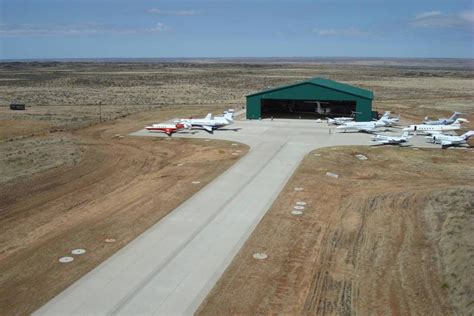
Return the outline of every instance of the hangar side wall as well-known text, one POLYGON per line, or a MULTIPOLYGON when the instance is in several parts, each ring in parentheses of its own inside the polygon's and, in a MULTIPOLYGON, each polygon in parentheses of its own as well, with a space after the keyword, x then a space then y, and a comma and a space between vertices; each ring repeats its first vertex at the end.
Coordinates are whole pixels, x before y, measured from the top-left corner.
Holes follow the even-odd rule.
POLYGON ((371 121, 372 100, 364 98, 354 95, 325 87, 309 83, 303 83, 303 84, 262 93, 253 95, 247 97, 247 110, 246 115, 247 119, 261 119, 261 99, 275 99, 298 100, 315 100, 338 101, 356 101, 356 107, 356 119, 358 121, 371 121))

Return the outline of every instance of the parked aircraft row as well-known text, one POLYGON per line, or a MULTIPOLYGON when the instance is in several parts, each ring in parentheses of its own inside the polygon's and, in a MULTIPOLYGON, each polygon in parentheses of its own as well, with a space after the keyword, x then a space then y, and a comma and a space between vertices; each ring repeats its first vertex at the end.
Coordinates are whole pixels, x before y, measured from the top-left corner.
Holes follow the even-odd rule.
MULTIPOLYGON (((369 122, 355 122, 353 117, 339 117, 328 119, 328 124, 338 125, 336 129, 345 132, 350 131, 371 133, 375 134, 371 140, 375 145, 396 144, 400 145, 407 143, 411 137, 410 134, 416 135, 421 134, 430 135, 425 138, 432 143, 440 144, 442 148, 446 148, 450 146, 457 146, 466 144, 469 138, 474 136, 474 131, 467 132, 460 136, 443 134, 443 133, 455 131, 460 129, 463 122, 468 122, 467 120, 459 117, 460 112, 455 112, 450 118, 434 120, 430 121, 426 120, 421 124, 413 124, 403 128, 403 133, 399 136, 376 134, 382 127, 386 129, 398 125, 401 116, 392 118, 388 110, 380 119, 369 122)), ((210 133, 215 130, 234 123, 234 110, 229 110, 224 112, 221 116, 213 116, 210 112, 205 118, 198 118, 180 119, 171 124, 155 124, 145 127, 149 132, 161 132, 165 133, 169 136, 178 131, 184 129, 200 128, 210 133)))
POLYGON ((394 118, 390 116, 390 112, 385 112, 381 118, 375 121, 369 122, 355 122, 349 118, 335 118, 331 121, 327 120, 329 124, 340 125, 336 128, 344 132, 349 131, 366 132, 375 134, 371 140, 375 145, 394 144, 400 145, 408 142, 411 137, 410 134, 416 135, 419 134, 430 135, 425 138, 433 143, 440 144, 442 148, 446 148, 450 146, 454 146, 465 145, 470 137, 474 136, 474 132, 471 131, 459 136, 454 135, 442 134, 448 132, 452 132, 461 129, 461 124, 469 121, 459 117, 462 113, 458 112, 454 112, 450 118, 441 118, 437 120, 428 120, 428 118, 421 124, 413 124, 403 128, 403 133, 399 136, 384 135, 376 133, 380 128, 391 127, 399 123, 400 116, 394 118))
POLYGON ((231 109, 226 111, 220 116, 213 117, 212 113, 208 113, 205 118, 198 118, 180 119, 174 122, 174 124, 154 124, 150 126, 146 126, 145 129, 151 132, 160 132, 165 133, 169 136, 178 131, 184 129, 201 128, 205 130, 210 133, 219 128, 232 124, 234 121, 233 116, 235 112, 231 109))

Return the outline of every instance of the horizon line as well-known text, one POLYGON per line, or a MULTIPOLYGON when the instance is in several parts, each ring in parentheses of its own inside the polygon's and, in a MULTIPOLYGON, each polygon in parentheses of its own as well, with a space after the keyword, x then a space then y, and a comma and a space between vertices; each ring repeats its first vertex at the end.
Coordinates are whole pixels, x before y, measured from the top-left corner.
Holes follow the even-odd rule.
POLYGON ((392 56, 388 57, 366 56, 361 57, 345 56, 276 56, 254 57, 250 56, 242 57, 237 56, 233 57, 184 57, 179 57, 56 57, 34 58, 0 58, 0 62, 24 62, 47 61, 82 61, 99 60, 103 61, 112 60, 164 60, 162 61, 171 60, 236 60, 263 60, 267 59, 282 60, 316 60, 320 59, 333 60, 359 60, 363 59, 380 60, 474 60, 474 57, 402 57, 392 56))

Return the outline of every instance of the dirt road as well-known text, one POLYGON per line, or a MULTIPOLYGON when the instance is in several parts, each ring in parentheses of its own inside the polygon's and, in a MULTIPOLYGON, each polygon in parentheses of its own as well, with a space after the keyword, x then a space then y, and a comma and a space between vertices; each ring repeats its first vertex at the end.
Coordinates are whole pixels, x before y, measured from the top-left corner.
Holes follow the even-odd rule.
MULTIPOLYGON (((64 165, 2 186, 0 190, 0 269, 0 315, 29 314, 53 297, 155 223, 230 166, 238 158, 230 154, 236 150, 246 151, 247 147, 243 145, 234 146, 224 141, 189 140, 169 138, 156 138, 118 137, 143 126, 153 118, 172 118, 176 110, 161 110, 155 113, 143 113, 119 121, 93 127, 72 133, 81 149, 83 158, 74 165, 64 165), (86 248, 86 254, 74 257, 74 261, 66 264, 57 262, 61 256, 71 256, 71 249, 86 248), (197 185, 192 181, 201 181, 197 185)), ((61 133, 55 133, 52 137, 61 137, 61 133)))
POLYGON ((472 314, 473 272, 472 260, 474 217, 472 213, 473 201, 474 156, 471 150, 420 150, 392 148, 347 147, 336 151, 332 148, 320 149, 307 156, 276 201, 198 310, 199 315, 260 314, 282 313, 287 314, 393 314, 397 315, 416 314, 444 315, 452 313, 472 314), (291 214, 297 202, 305 202, 303 214, 298 216, 291 214), (269 258, 262 260, 253 258, 254 253, 265 253, 269 258), (354 156, 361 152, 369 159, 361 162, 354 156), (339 178, 325 176, 327 171, 339 174, 339 178), (294 187, 301 187, 304 191, 295 191, 294 187))

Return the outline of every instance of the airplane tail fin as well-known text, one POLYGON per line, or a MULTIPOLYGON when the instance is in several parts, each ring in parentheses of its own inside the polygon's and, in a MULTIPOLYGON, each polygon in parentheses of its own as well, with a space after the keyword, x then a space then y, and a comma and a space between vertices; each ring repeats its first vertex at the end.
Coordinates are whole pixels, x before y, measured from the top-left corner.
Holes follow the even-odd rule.
POLYGON ((461 125, 461 123, 468 122, 470 121, 467 120, 462 118, 458 118, 454 121, 453 125, 461 125))
POLYGON ((454 112, 452 116, 451 115, 450 120, 455 120, 463 113, 459 112, 454 112))
POLYGON ((234 113, 233 112, 225 111, 223 116, 224 116, 225 119, 231 122, 235 121, 234 120, 233 115, 234 117, 234 113))
POLYGON ((471 137, 474 136, 474 131, 469 131, 465 133, 460 136, 465 140, 467 140, 471 137))
POLYGON ((205 118, 205 120, 211 120, 212 118, 212 113, 208 113, 205 118))
POLYGON ((388 119, 390 115, 390 111, 385 111, 385 112, 381 118, 382 119, 388 119))

